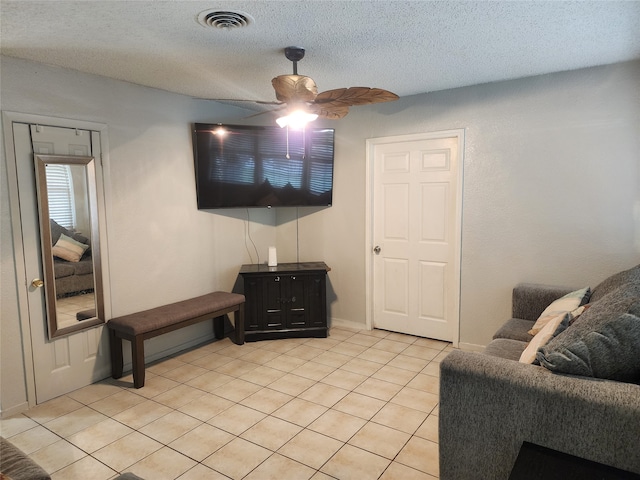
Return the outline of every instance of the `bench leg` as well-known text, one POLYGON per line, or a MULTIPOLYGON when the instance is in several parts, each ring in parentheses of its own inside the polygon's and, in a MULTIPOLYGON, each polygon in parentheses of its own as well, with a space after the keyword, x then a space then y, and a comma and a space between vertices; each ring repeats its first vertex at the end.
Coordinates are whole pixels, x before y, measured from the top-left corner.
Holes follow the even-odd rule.
POLYGON ((139 388, 143 387, 145 382, 145 369, 144 346, 144 340, 142 335, 138 335, 132 340, 131 340, 133 372, 134 387, 139 388))
POLYGON ((244 345, 244 303, 239 305, 238 310, 234 311, 234 329, 235 343, 238 345, 244 345))
POLYGON ((110 356, 111 355, 112 378, 117 379, 122 378, 123 368, 123 362, 122 339, 116 336, 115 330, 109 329, 110 356))
POLYGON ((214 335, 217 340, 220 340, 224 338, 225 322, 225 316, 223 315, 224 316, 215 317, 213 320, 214 331, 214 335))

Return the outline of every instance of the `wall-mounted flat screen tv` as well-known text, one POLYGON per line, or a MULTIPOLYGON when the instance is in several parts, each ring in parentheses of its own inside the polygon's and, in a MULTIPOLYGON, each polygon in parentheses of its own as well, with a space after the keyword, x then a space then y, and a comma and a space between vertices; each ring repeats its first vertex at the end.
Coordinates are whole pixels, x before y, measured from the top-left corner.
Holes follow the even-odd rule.
POLYGON ((198 209, 218 209, 242 207, 317 206, 330 206, 332 202, 334 150, 334 129, 324 128, 308 128, 298 131, 266 126, 246 126, 194 123, 193 140, 198 209))

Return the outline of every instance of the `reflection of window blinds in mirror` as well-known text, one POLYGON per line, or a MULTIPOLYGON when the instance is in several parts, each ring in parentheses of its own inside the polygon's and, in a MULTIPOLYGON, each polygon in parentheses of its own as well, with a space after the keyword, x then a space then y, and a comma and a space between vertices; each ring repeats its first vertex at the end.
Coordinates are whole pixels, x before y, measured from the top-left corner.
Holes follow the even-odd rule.
POLYGON ((71 230, 75 228, 75 214, 73 190, 73 186, 70 167, 68 165, 46 164, 46 171, 47 186, 49 209, 49 216, 60 225, 71 230))
POLYGON ((320 194, 332 188, 333 152, 334 152, 333 139, 332 137, 318 135, 313 137, 310 146, 310 157, 313 159, 310 164, 310 174, 308 177, 310 180, 308 188, 313 194, 320 194))

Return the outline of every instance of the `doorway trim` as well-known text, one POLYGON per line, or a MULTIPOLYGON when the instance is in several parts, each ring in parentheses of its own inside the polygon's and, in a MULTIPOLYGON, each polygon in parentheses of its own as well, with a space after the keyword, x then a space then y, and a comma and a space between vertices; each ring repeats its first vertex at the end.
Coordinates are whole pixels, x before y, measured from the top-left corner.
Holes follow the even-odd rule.
MULTIPOLYGON (((88 130, 100 133, 100 144, 101 156, 98 160, 102 171, 99 193, 98 209, 102 205, 100 218, 101 242, 103 275, 106 280, 104 287, 105 319, 110 318, 111 310, 109 263, 107 233, 106 225, 108 224, 110 192, 110 180, 107 125, 93 122, 8 111, 2 111, 2 125, 7 171, 7 177, 13 242, 19 317, 28 408, 36 405, 35 371, 33 356, 32 336, 28 300, 28 282, 25 264, 25 254, 23 246, 23 236, 19 198, 18 178, 15 152, 13 124, 18 123, 84 130, 88 130)), ((2 411, 3 415, 18 413, 2 411)))
POLYGON ((365 172, 366 184, 365 196, 366 200, 365 213, 365 273, 366 329, 373 330, 374 307, 373 256, 374 241, 373 222, 374 167, 373 169, 375 146, 396 143, 455 137, 457 141, 459 155, 458 172, 458 188, 456 194, 456 222, 455 227, 457 234, 455 240, 455 249, 457 253, 454 265, 455 277, 452 282, 457 287, 456 294, 455 311, 453 312, 454 326, 452 346, 459 347, 460 321, 461 256, 462 242, 463 182, 465 129, 454 129, 450 130, 391 136, 366 139, 366 168, 365 172))

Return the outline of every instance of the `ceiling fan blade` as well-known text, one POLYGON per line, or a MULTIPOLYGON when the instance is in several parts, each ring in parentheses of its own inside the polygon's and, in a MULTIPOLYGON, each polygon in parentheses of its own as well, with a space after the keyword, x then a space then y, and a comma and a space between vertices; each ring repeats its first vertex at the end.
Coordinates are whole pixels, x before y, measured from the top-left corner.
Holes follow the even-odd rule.
POLYGON ((202 100, 214 101, 225 102, 247 102, 266 105, 281 105, 284 103, 280 101, 262 101, 258 100, 240 99, 227 99, 207 98, 196 98, 202 100))
POLYGON ((314 104, 309 109, 314 113, 316 113, 319 117, 329 119, 335 120, 340 119, 347 115, 349 111, 349 106, 339 105, 341 106, 331 106, 314 104))
POLYGON ((317 87, 314 81, 310 77, 298 75, 281 75, 272 79, 272 84, 275 90, 277 99, 282 102, 288 102, 292 101, 307 102, 313 101, 317 94, 317 87))
POLYGON ((315 97, 314 103, 324 105, 339 105, 354 106, 393 101, 399 98, 396 94, 379 88, 359 87, 350 87, 331 90, 320 93, 315 97))
POLYGON ((253 118, 261 115, 279 112, 280 111, 287 107, 283 105, 278 108, 262 111, 242 118, 242 120, 247 119, 253 118))

